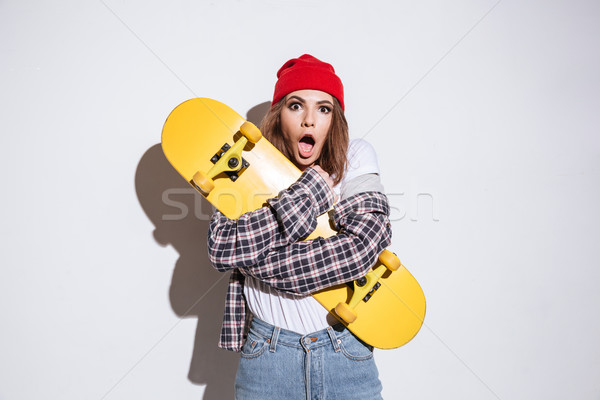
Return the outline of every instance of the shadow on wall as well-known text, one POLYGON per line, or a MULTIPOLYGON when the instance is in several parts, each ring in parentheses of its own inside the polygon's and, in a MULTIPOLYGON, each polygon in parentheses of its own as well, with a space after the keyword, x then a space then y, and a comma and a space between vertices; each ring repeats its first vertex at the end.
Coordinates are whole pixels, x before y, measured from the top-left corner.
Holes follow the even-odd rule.
MULTIPOLYGON (((217 348, 223 315, 224 303, 229 274, 220 274, 209 264, 207 253, 207 233, 212 206, 183 179, 168 162, 164 155, 160 144, 156 144, 146 151, 138 165, 135 180, 137 196, 144 211, 155 227, 153 234, 156 242, 162 246, 171 246, 180 254, 174 268, 169 296, 173 311, 180 317, 185 318, 197 317, 198 322, 188 378, 194 383, 206 385, 203 400, 218 400, 234 398, 234 381, 240 354, 217 348)), ((250 109, 247 114, 247 119, 258 125, 269 109, 271 102, 264 102, 250 109)))
POLYGON ((251 122, 260 127, 260 123, 264 117, 270 109, 271 102, 267 101, 259 104, 251 108, 247 113, 246 119, 251 122))

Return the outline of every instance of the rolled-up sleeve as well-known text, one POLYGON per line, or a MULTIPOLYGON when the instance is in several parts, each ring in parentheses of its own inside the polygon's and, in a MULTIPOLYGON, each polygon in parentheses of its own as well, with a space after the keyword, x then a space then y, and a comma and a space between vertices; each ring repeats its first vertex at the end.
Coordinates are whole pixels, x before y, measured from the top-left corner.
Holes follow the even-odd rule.
POLYGON ((278 197, 267 200, 268 206, 245 214, 236 220, 230 220, 218 211, 214 214, 209 225, 208 244, 208 253, 211 264, 218 270, 222 272, 235 268, 245 268, 256 264, 271 251, 281 248, 307 237, 317 226, 316 217, 330 208, 333 203, 333 194, 325 181, 314 169, 308 168, 294 184, 280 193, 278 197))
POLYGON ((335 206, 334 223, 339 233, 329 238, 318 238, 290 244, 282 248, 272 249, 257 261, 257 265, 247 266, 241 269, 242 273, 256 278, 279 290, 302 294, 309 294, 322 289, 356 279, 365 275, 378 258, 378 254, 391 243, 391 228, 389 220, 389 204, 386 196, 379 192, 362 192, 345 199, 335 206))

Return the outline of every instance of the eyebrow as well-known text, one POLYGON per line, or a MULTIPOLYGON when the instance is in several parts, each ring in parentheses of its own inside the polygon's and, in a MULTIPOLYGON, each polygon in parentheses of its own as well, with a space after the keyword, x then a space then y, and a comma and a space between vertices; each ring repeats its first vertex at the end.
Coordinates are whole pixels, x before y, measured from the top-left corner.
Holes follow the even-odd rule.
MULTIPOLYGON (((288 101, 292 99, 296 99, 301 102, 306 104, 306 100, 296 95, 295 95, 288 97, 288 101)), ((316 103, 319 104, 328 104, 332 106, 333 106, 333 103, 331 101, 324 99, 326 100, 321 100, 316 103)))

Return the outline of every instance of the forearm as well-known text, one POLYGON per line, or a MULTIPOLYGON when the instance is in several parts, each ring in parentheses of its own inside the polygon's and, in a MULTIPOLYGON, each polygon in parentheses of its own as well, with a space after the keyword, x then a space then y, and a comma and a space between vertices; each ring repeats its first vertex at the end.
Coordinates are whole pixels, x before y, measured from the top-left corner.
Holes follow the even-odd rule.
POLYGON ((365 275, 368 270, 375 262, 380 252, 391 243, 391 229, 389 221, 389 207, 386 195, 376 192, 368 193, 360 193, 340 202, 335 208, 334 222, 340 233, 327 239, 320 238, 291 244, 282 248, 271 251, 256 265, 241 269, 242 273, 259 279, 277 289, 302 294, 307 294, 331 286, 353 280, 365 275))
POLYGON ((252 212, 246 213, 236 220, 230 220, 218 211, 214 214, 209 227, 208 242, 209 260, 217 270, 224 271, 234 268, 248 267, 255 264, 269 252, 295 242, 309 235, 316 228, 316 217, 327 210, 333 202, 333 194, 323 179, 313 169, 308 168, 296 182, 287 189, 281 192, 278 198, 268 199, 268 206, 252 212))

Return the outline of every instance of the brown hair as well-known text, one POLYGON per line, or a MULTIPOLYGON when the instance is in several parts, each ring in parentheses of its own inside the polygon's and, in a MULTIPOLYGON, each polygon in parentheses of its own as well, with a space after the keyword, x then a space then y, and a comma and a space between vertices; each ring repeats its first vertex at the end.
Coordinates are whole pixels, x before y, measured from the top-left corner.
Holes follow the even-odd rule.
MULTIPOLYGON (((340 183, 346 171, 347 163, 347 154, 349 141, 348 126, 343 110, 337 98, 332 96, 334 103, 331 125, 324 144, 319 159, 315 162, 331 176, 336 185, 340 183)), ((285 97, 276 103, 262 120, 260 129, 264 136, 280 151, 289 159, 292 160, 292 153, 288 148, 281 129, 281 113, 286 99, 285 97)))

